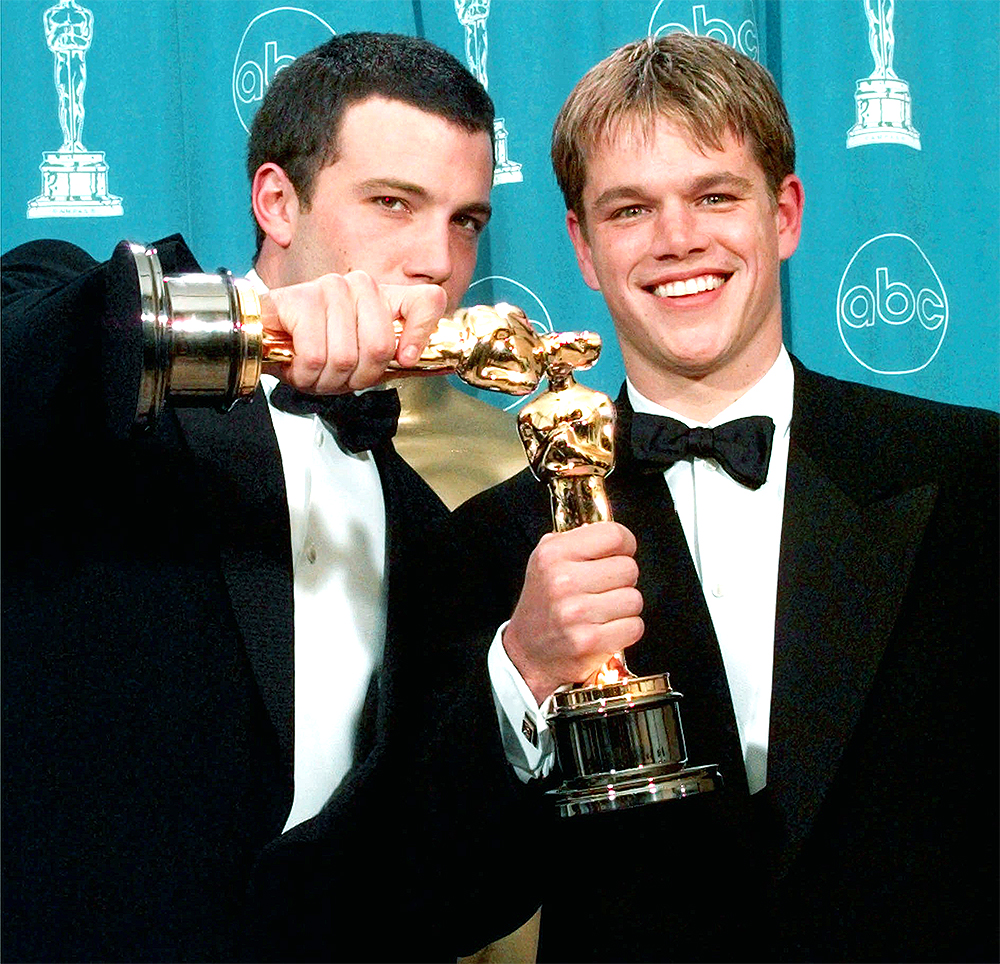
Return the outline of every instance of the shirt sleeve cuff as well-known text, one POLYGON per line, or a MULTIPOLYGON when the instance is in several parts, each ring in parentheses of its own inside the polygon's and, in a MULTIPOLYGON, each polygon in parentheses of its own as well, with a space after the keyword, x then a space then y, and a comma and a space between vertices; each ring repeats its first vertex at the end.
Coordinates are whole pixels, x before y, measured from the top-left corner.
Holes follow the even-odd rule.
POLYGON ((526 782, 547 776, 554 764, 554 744, 552 734, 545 720, 551 706, 551 696, 538 706, 529 688, 503 648, 502 635, 507 625, 506 621, 496 632, 488 654, 488 667, 503 744, 508 761, 521 781, 526 782))

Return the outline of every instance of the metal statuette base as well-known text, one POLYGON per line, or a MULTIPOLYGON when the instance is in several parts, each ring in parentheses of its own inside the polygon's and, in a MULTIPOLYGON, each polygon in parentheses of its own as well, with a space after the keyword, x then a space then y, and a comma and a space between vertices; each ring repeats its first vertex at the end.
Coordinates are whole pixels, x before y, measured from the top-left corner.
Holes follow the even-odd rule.
POLYGON ((129 244, 137 272, 144 351, 143 370, 135 421, 140 427, 154 423, 168 398, 184 406, 205 405, 227 409, 240 399, 250 397, 258 385, 263 361, 291 357, 279 347, 275 354, 263 333, 261 301, 250 282, 222 270, 217 274, 164 275, 155 249, 136 244, 129 244))
POLYGON ((691 796, 721 787, 722 779, 715 764, 686 768, 687 755, 678 705, 682 694, 671 688, 668 673, 641 677, 630 676, 616 683, 582 687, 554 694, 554 712, 547 720, 553 729, 558 760, 564 783, 548 793, 562 817, 622 809, 691 796))

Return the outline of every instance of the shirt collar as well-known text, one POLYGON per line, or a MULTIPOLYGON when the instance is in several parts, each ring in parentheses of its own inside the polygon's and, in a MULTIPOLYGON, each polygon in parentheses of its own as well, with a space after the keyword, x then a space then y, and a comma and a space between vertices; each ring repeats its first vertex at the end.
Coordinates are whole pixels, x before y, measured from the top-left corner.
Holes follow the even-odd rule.
MULTIPOLYGON (((249 281, 259 296, 265 294, 270 290, 260 277, 254 268, 246 272, 245 278, 249 281)), ((260 385, 267 399, 270 400, 270 396, 279 381, 275 376, 266 373, 262 373, 260 379, 260 385)))
POLYGON ((255 290, 259 294, 265 294, 269 291, 269 287, 265 284, 256 271, 255 268, 251 268, 245 275, 246 279, 251 282, 255 290))
POLYGON ((714 427, 737 418, 753 415, 770 416, 775 423, 775 434, 779 437, 787 434, 791 420, 794 379, 794 371, 786 348, 782 345, 775 361, 763 377, 740 397, 706 423, 689 418, 657 404, 644 396, 626 379, 628 398, 635 412, 666 416, 680 421, 689 427, 699 426, 714 427))

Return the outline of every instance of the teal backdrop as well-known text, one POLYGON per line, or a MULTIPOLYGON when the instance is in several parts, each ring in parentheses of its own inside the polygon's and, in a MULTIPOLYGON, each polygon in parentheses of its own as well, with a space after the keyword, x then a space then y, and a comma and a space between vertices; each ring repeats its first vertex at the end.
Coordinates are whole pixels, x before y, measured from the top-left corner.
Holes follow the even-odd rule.
POLYGON ((247 124, 276 71, 335 32, 378 30, 421 35, 449 50, 485 78, 501 119, 494 191, 495 216, 483 240, 476 277, 468 302, 512 300, 547 327, 596 329, 605 337, 605 355, 583 381, 614 394, 623 376, 621 360, 604 304, 580 279, 564 227, 564 207, 547 159, 551 125, 558 108, 582 72, 623 42, 668 30, 711 35, 738 46, 772 70, 785 97, 798 138, 798 169, 806 188, 805 228, 799 250, 784 269, 786 343, 809 366, 833 375, 935 399, 998 409, 998 346, 1000 342, 1000 137, 998 133, 998 52, 1000 4, 987 0, 686 0, 293 0, 288 4, 255 0, 5 0, 0 6, 0 55, 3 151, 0 238, 4 250, 31 239, 59 236, 104 259, 119 239, 149 241, 180 230, 205 268, 248 269, 254 247, 244 157, 247 124), (57 90, 59 65, 86 73, 80 146, 86 152, 82 205, 63 204, 57 196, 62 131, 57 90))

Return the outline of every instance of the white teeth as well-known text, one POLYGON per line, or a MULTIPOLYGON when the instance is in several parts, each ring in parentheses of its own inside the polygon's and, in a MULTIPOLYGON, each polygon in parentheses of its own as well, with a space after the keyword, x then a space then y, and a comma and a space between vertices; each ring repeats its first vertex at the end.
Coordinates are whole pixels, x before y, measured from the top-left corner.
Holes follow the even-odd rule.
POLYGON ((658 297, 677 297, 715 289, 721 287, 725 279, 717 275, 703 275, 695 278, 671 282, 656 286, 652 293, 658 297))

